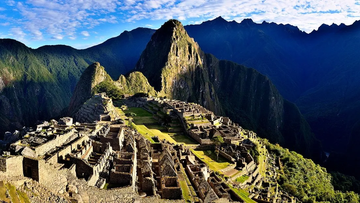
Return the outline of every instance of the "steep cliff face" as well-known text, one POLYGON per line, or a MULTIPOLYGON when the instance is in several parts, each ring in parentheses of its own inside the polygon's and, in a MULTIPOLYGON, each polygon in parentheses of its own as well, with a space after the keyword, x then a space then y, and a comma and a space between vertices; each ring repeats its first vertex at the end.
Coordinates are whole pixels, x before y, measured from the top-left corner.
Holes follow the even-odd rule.
POLYGON ((196 102, 217 113, 228 116, 248 129, 255 130, 261 136, 302 153, 308 157, 315 157, 319 151, 319 144, 314 138, 308 125, 295 105, 283 99, 275 87, 269 79, 255 70, 237 64, 229 61, 219 60, 212 55, 203 53, 196 42, 191 38, 187 34, 180 22, 175 20, 170 20, 163 25, 153 36, 140 58, 135 69, 143 72, 151 84, 159 91, 159 95, 166 96, 172 98, 196 102))
POLYGON ((68 111, 70 115, 74 114, 83 103, 87 100, 91 98, 92 94, 92 90, 95 86, 99 84, 105 80, 111 80, 110 76, 106 73, 104 67, 100 66, 100 63, 96 62, 95 62, 86 69, 85 70, 81 76, 76 86, 72 97, 69 106, 68 111))
POLYGON ((163 25, 152 37, 146 48, 142 54, 135 68, 135 70, 141 71, 148 79, 150 83, 159 92, 159 96, 165 96, 176 99, 196 102, 212 110, 217 113, 223 113, 217 97, 215 94, 214 88, 208 79, 209 75, 203 60, 205 55, 194 40, 188 36, 184 28, 180 22, 176 20, 170 20, 163 25))

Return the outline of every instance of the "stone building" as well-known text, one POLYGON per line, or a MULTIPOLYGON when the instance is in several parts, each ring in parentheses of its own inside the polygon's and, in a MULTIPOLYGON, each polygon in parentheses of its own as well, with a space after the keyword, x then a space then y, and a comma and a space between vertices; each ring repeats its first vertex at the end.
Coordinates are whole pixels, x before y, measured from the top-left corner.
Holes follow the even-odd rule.
POLYGON ((117 152, 113 160, 113 167, 110 172, 109 183, 120 187, 127 186, 131 186, 135 192, 136 188, 137 174, 137 153, 136 142, 134 136, 132 132, 126 131, 126 139, 122 141, 124 143, 120 144, 121 150, 117 152))

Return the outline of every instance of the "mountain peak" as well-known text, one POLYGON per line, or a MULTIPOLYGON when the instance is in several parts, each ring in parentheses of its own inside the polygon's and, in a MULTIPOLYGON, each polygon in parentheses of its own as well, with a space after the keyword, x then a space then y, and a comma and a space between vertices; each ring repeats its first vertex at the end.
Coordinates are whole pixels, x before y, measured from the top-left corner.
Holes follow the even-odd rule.
POLYGON ((214 22, 221 23, 225 23, 229 22, 227 21, 221 16, 218 17, 212 20, 214 22))
POLYGON ((162 29, 169 27, 170 28, 179 27, 183 27, 181 22, 175 19, 171 19, 169 20, 163 24, 159 30, 162 29))
POLYGON ((240 24, 250 25, 255 23, 254 22, 251 18, 250 18, 246 18, 242 20, 240 24))
POLYGON ((96 62, 87 67, 81 76, 76 86, 72 97, 70 102, 68 111, 70 115, 73 115, 84 102, 89 99, 92 95, 92 89, 97 85, 103 81, 111 78, 110 77, 106 72, 103 66, 101 66, 99 62, 96 62))
POLYGON ((143 52, 137 64, 135 69, 141 71, 148 79, 150 83, 157 91, 162 92, 166 95, 171 97, 171 89, 177 75, 182 74, 179 72, 187 72, 189 68, 193 68, 202 63, 200 55, 202 53, 197 44, 192 38, 190 38, 180 21, 174 20, 169 20, 164 24, 155 32, 147 46, 143 52))

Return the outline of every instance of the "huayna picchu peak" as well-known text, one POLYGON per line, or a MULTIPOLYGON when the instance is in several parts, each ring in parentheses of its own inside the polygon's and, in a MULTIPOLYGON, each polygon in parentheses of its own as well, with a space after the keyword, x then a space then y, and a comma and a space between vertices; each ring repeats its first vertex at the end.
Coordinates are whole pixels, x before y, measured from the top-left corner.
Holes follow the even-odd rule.
MULTIPOLYGON (((310 35, 320 39, 324 32, 329 36, 346 28, 342 25, 322 26, 319 31, 307 34, 294 26, 263 22, 259 24, 250 19, 245 19, 240 23, 226 21, 222 16, 199 25, 183 26, 180 21, 173 19, 167 21, 157 30, 143 28, 127 31, 103 43, 87 49, 79 50, 63 45, 48 46, 32 49, 14 40, 0 40, 0 132, 5 131, 0 141, 0 201, 11 202, 207 202, 358 202, 360 189, 360 184, 355 178, 334 171, 330 173, 318 164, 334 164, 334 155, 324 151, 321 143, 315 136, 309 124, 296 104, 309 104, 309 98, 301 96, 298 90, 305 91, 309 86, 297 86, 303 78, 291 77, 302 72, 284 65, 308 48, 301 48, 293 56, 286 58, 286 50, 292 45, 305 43, 310 35), (282 86, 280 82, 287 82, 289 86, 282 86), (275 57, 266 57, 271 52, 275 57), (213 46, 219 47, 214 52, 213 46)), ((356 153, 356 133, 353 133, 349 153, 356 153)), ((318 95, 325 101, 330 95, 318 95)), ((320 42, 312 41, 319 46, 323 46, 320 42)), ((357 124, 352 132, 358 132, 357 124)), ((308 65, 305 60, 299 65, 308 65)))

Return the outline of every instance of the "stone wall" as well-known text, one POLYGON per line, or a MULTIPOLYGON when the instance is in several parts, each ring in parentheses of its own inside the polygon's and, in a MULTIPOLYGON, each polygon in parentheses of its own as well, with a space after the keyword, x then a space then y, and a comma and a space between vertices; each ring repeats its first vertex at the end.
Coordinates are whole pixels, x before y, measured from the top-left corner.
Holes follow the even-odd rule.
POLYGON ((93 168, 87 163, 84 160, 76 158, 74 158, 73 157, 72 162, 76 164, 76 176, 79 178, 85 178, 85 180, 88 180, 93 174, 93 168))
POLYGON ((153 194, 155 186, 155 184, 154 180, 150 177, 144 177, 142 183, 142 191, 147 192, 151 194, 153 194))
POLYGON ((162 191, 162 198, 165 199, 182 199, 182 191, 180 187, 166 187, 168 188, 163 188, 162 191))
POLYGON ((38 156, 41 156, 45 154, 49 151, 57 147, 62 145, 74 135, 75 129, 70 130, 72 131, 66 133, 62 135, 57 135, 54 139, 47 142, 35 148, 35 151, 38 156))
POLYGON ((120 172, 115 171, 111 171, 110 174, 110 183, 119 186, 128 186, 132 185, 133 180, 132 173, 120 172))
POLYGON ((0 157, 0 172, 2 172, 6 173, 7 172, 6 163, 6 159, 8 158, 4 157, 0 157))
POLYGON ((73 142, 63 147, 65 148, 61 149, 55 153, 54 153, 52 157, 49 158, 45 161, 48 163, 55 164, 59 162, 59 160, 60 160, 64 159, 66 155, 71 154, 72 150, 82 146, 82 144, 89 140, 88 136, 84 136, 79 138, 73 142))
POLYGON ((23 156, 13 156, 9 157, 0 157, 0 172, 3 172, 8 175, 17 176, 21 176, 24 174, 23 171, 23 156))
POLYGON ((107 142, 111 143, 112 148, 116 151, 120 151, 122 147, 122 143, 124 140, 124 132, 123 128, 117 127, 113 128, 110 128, 110 133, 114 133, 116 130, 116 137, 112 137, 100 136, 100 142, 104 144, 109 143, 107 142))
POLYGON ((68 171, 68 169, 60 169, 55 167, 55 165, 49 164, 44 160, 40 160, 38 161, 39 171, 39 183, 40 183, 46 187, 54 191, 66 190, 67 181, 66 174, 68 171))
POLYGON ((229 161, 233 163, 235 163, 235 159, 230 155, 220 150, 219 149, 219 154, 223 157, 229 161))

